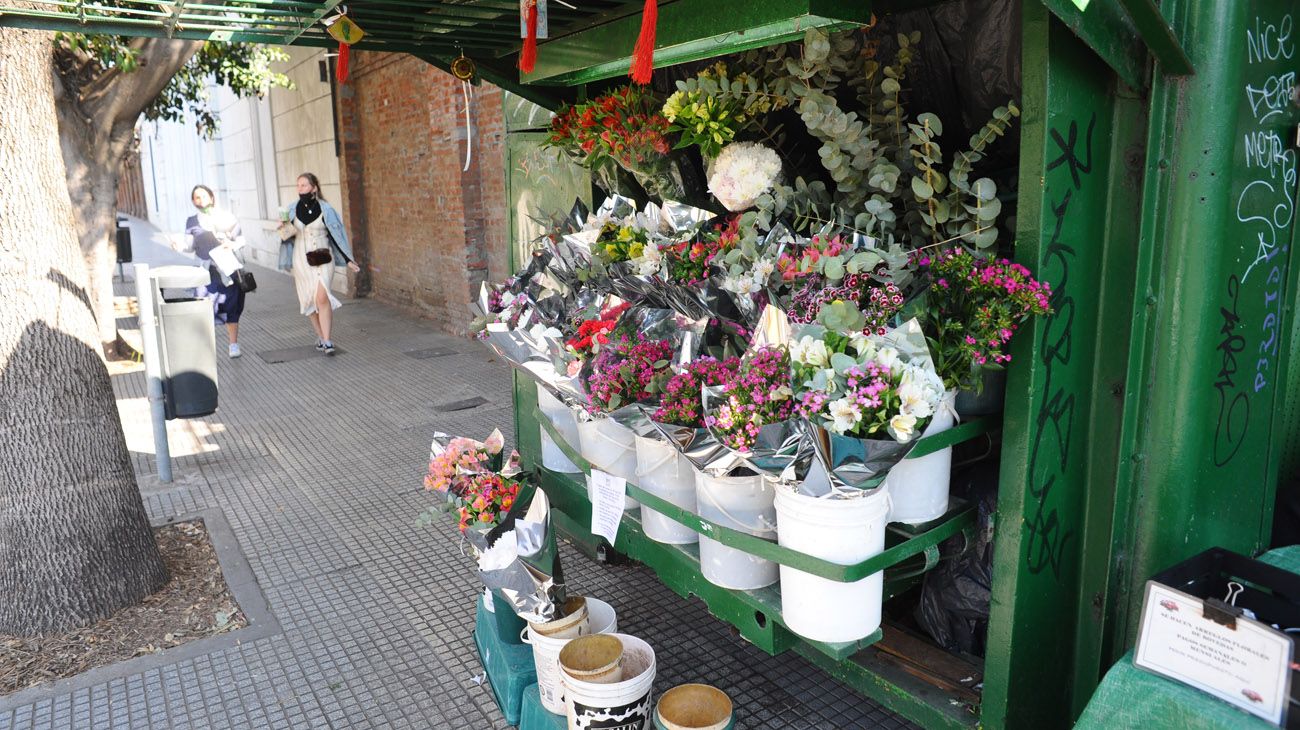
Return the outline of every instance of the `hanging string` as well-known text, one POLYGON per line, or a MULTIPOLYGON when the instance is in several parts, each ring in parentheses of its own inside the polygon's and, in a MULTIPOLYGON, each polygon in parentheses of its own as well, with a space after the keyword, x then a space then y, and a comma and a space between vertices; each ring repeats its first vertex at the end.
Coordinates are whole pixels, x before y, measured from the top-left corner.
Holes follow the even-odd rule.
POLYGON ((465 105, 466 137, 466 154, 463 172, 468 171, 472 158, 473 131, 470 112, 470 107, 472 92, 469 80, 462 80, 462 87, 465 105))

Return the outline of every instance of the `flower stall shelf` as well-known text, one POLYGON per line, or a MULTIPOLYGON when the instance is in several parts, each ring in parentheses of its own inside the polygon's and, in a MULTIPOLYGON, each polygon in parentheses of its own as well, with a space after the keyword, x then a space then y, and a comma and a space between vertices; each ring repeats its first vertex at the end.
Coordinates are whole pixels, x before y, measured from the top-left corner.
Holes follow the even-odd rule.
MULTIPOLYGON (((915 559, 919 559, 921 572, 938 562, 937 544, 970 528, 974 519, 969 505, 956 502, 945 516, 926 525, 888 527, 884 551, 847 566, 818 558, 687 511, 629 481, 627 493, 648 508, 729 549, 784 568, 793 568, 820 579, 841 583, 856 582, 898 566, 898 582, 890 586, 890 573, 885 573, 883 596, 906 585, 918 570, 915 559)), ((844 661, 881 637, 878 630, 858 640, 843 642, 807 641, 791 631, 783 619, 780 587, 774 585, 751 590, 727 589, 704 579, 698 544, 665 544, 648 538, 639 516, 625 512, 614 547, 622 553, 652 568, 662 581, 681 596, 695 595, 705 601, 714 615, 734 625, 746 639, 773 654, 805 645, 835 661, 844 661)), ((550 498, 562 530, 579 541, 590 541, 591 507, 584 484, 573 477, 543 469, 539 473, 540 484, 550 498)), ((994 424, 976 421, 944 433, 947 439, 972 439, 988 432, 994 424)), ((588 472, 591 467, 572 446, 557 441, 581 469, 588 472)))

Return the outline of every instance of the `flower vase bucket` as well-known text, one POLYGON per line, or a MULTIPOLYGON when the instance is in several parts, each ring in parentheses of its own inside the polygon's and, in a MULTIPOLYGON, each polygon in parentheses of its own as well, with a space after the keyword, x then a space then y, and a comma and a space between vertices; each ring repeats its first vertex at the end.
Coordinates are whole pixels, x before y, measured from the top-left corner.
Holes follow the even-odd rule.
POLYGON ((564 675, 583 682, 598 684, 615 684, 622 680, 622 668, 620 664, 623 652, 623 644, 618 638, 612 635, 589 634, 569 641, 560 652, 559 658, 561 670, 564 675))
MULTIPOLYGON (((636 483, 643 489, 685 510, 694 513, 697 505, 695 471, 690 462, 672 444, 659 440, 636 436, 637 464, 636 483)), ((644 533, 648 538, 664 544, 691 544, 698 541, 698 533, 658 512, 643 507, 641 515, 644 533)))
POLYGON ((550 712, 562 715, 565 711, 558 661, 560 652, 567 643, 578 636, 590 634, 590 605, 584 601, 583 609, 562 619, 544 624, 529 623, 525 630, 523 642, 532 646, 540 698, 543 705, 550 712))
POLYGON ((1004 405, 1006 384, 1006 370, 985 370, 980 373, 981 386, 977 394, 975 388, 963 389, 957 392, 954 406, 958 416, 967 418, 1001 413, 1004 405))
MULTIPOLYGON (((579 443, 576 414, 542 386, 537 385, 537 399, 539 408, 569 445, 576 448, 579 443)), ((545 468, 562 473, 577 473, 581 470, 562 452, 546 429, 541 429, 540 435, 542 455, 542 464, 545 468)))
POLYGON ((595 634, 617 633, 617 615, 615 609, 607 602, 589 597, 586 599, 588 612, 590 633, 595 634))
POLYGON ((666 691, 657 703, 655 717, 655 729, 660 730, 730 730, 734 728, 733 703, 725 692, 713 686, 702 684, 683 684, 666 691))
POLYGON ((585 730, 589 728, 650 728, 652 713, 652 688, 656 672, 655 654, 649 644, 640 639, 623 634, 610 634, 621 642, 623 649, 619 665, 621 680, 614 683, 592 683, 573 677, 562 667, 560 671, 563 684, 569 730, 585 730))
MULTIPOLYGON (((608 418, 602 418, 586 421, 578 424, 582 455, 595 468, 635 484, 637 463, 635 435, 630 429, 608 418)), ((624 510, 635 509, 639 504, 627 496, 624 510)), ((592 496, 590 482, 588 480, 588 497, 592 496)))
MULTIPOLYGON (((696 489, 699 515, 717 524, 766 539, 776 538, 775 487, 761 476, 718 477, 696 472, 696 489)), ((699 543, 701 572, 709 582, 724 588, 751 590, 774 584, 779 578, 778 564, 726 546, 716 540, 700 536, 699 543)))
MULTIPOLYGON (((887 519, 890 512, 890 496, 884 489, 876 489, 852 499, 821 499, 798 494, 790 487, 782 486, 777 489, 775 504, 778 520, 778 540, 780 545, 840 565, 856 564, 883 551, 887 519)), ((787 566, 780 566, 782 613, 786 625, 793 632, 809 640, 832 643, 858 641, 878 630, 881 620, 883 571, 851 583, 831 581, 787 566)))
MULTIPOLYGON (((889 493, 893 503, 888 521, 914 525, 932 521, 944 515, 948 510, 951 473, 952 448, 948 447, 917 459, 903 459, 889 471, 884 487, 889 493)), ((955 425, 954 393, 948 393, 944 397, 936 413, 921 436, 926 437, 948 430, 955 425)))

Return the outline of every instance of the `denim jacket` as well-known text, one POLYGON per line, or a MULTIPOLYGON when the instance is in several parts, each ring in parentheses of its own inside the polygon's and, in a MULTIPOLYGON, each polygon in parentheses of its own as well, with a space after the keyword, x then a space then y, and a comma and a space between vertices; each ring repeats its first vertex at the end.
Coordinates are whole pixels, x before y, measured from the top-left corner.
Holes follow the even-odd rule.
MULTIPOLYGON (((321 216, 338 253, 343 255, 344 260, 336 263, 342 265, 355 260, 345 228, 340 215, 334 207, 324 200, 318 198, 321 208, 321 216)), ((296 205, 296 201, 287 207, 292 211, 296 205)))

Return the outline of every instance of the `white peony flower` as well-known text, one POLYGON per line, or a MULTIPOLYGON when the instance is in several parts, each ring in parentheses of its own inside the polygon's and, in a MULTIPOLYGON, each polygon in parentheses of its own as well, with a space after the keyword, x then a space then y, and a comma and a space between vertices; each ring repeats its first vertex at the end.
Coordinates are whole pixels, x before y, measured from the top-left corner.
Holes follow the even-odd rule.
POLYGON ((915 428, 917 419, 914 415, 900 413, 892 418, 889 423, 888 428, 889 433, 900 443, 906 443, 912 440, 915 435, 915 428))
POLYGON ((757 199, 773 187, 781 171, 781 162, 776 152, 765 146, 756 143, 741 142, 731 144, 723 149, 714 163, 712 172, 709 177, 708 189, 729 211, 738 212, 753 207, 757 199))
POLYGON ((860 409, 854 401, 848 398, 842 398, 830 403, 827 410, 832 418, 832 424, 828 427, 833 432, 843 434, 855 428, 861 419, 862 415, 860 409))

